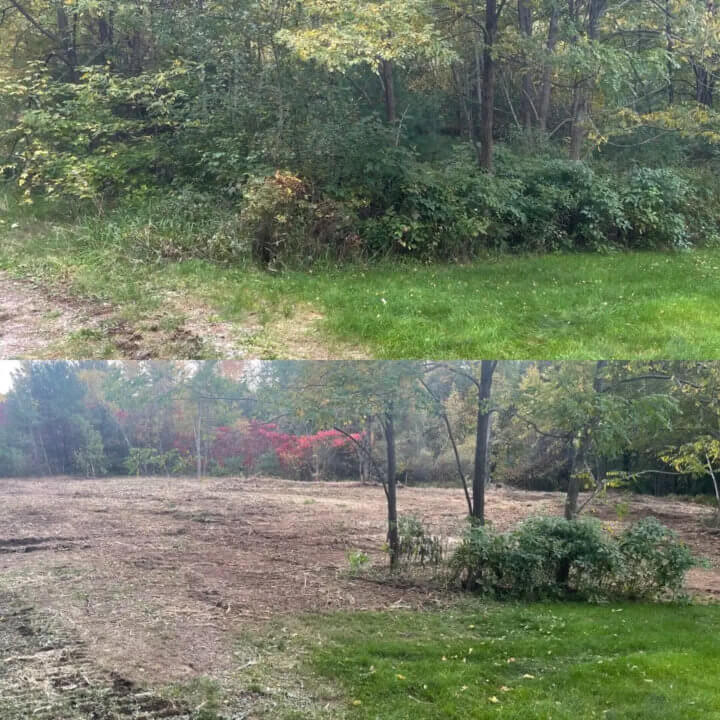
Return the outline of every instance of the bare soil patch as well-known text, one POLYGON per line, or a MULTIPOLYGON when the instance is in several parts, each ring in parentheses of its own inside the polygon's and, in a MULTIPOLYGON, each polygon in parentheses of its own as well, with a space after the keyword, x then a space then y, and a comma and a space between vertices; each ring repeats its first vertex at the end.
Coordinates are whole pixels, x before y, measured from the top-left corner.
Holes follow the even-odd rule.
POLYGON ((15 280, 0 271, 0 358, 46 357, 49 347, 73 333, 83 329, 96 330, 101 326, 103 318, 108 317, 112 311, 109 305, 101 304, 84 306, 58 297, 51 297, 40 288, 28 282, 15 280))
POLYGON ((0 271, 0 359, 41 359, 80 355, 87 356, 110 356, 137 360, 174 357, 195 358, 206 356, 213 344, 191 332, 180 323, 163 323, 161 319, 151 318, 142 323, 133 323, 123 317, 120 310, 109 303, 65 295, 56 290, 42 287, 28 280, 17 280, 0 271))
MULTIPOLYGON (((59 645, 93 661, 83 672, 108 680, 113 672, 132 684, 134 695, 157 683, 188 680, 201 674, 228 673, 237 661, 237 638, 268 620, 305 611, 433 606, 447 600, 434 590, 409 583, 393 585, 348 575, 347 551, 364 549, 376 564, 384 565, 384 497, 381 488, 353 483, 300 483, 267 478, 210 480, 145 478, 92 480, 52 479, 4 480, 0 495, 0 591, 72 636, 59 645)), ((698 553, 711 558, 714 568, 693 571, 688 579, 691 591, 720 595, 720 545, 717 534, 706 523, 710 509, 679 500, 610 496, 595 505, 595 514, 613 527, 653 514, 675 529, 698 553), (628 502, 629 513, 619 521, 616 504, 628 502)), ((417 515, 434 531, 452 539, 460 535, 466 508, 461 490, 404 487, 399 492, 400 511, 417 515)), ((497 527, 506 529, 529 515, 562 512, 562 495, 497 488, 488 491, 487 513, 497 527)), ((3 655, 32 655, 43 650, 4 647, 3 655)), ((0 622, 0 639, 9 626, 0 622)))
POLYGON ((226 358, 345 359, 369 358, 369 353, 360 348, 328 340, 320 327, 324 316, 308 308, 299 308, 289 317, 272 320, 264 325, 251 313, 243 324, 222 321, 208 308, 181 294, 168 293, 166 307, 151 317, 129 320, 123 308, 114 307, 109 303, 71 296, 38 285, 28 280, 17 280, 0 270, 0 359, 40 359, 71 356, 114 357, 137 360, 218 357, 226 358))

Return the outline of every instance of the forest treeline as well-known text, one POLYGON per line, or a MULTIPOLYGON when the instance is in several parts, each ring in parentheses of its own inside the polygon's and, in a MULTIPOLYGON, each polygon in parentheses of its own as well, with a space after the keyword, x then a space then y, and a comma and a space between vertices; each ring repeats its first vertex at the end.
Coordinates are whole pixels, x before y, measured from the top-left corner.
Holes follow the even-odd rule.
POLYGON ((464 488, 470 513, 481 514, 484 488, 491 481, 528 489, 560 490, 568 493, 568 517, 580 513, 578 495, 583 489, 601 493, 608 485, 657 494, 674 493, 717 497, 716 472, 720 471, 720 363, 700 363, 368 362, 53 362, 25 362, 15 373, 12 387, 0 401, 0 475, 267 475, 303 480, 358 479, 394 487, 398 483, 448 485, 464 488))
POLYGON ((187 232, 149 221, 137 229, 134 250, 150 257, 194 256, 277 265, 397 254, 431 258, 465 258, 493 249, 531 250, 681 247, 717 242, 720 213, 716 178, 719 126, 714 97, 720 54, 720 22, 714 5, 704 0, 459 0, 214 0, 9 0, 0 11, 0 171, 19 201, 66 214, 101 211, 119 203, 153 219, 174 218, 187 232))

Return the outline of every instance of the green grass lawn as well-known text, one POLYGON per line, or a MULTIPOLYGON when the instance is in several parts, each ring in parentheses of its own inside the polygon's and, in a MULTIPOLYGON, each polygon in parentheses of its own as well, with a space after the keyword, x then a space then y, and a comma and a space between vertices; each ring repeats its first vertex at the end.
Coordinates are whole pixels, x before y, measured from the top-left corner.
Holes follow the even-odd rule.
POLYGON ((583 359, 648 357, 677 358, 720 358, 720 251, 699 251, 680 254, 634 253, 609 255, 554 255, 539 257, 500 257, 465 265, 385 264, 362 268, 353 267, 310 273, 292 272, 277 276, 234 270, 218 272, 216 268, 199 262, 182 263, 170 270, 180 278, 189 281, 228 317, 240 318, 259 296, 275 307, 298 300, 313 304, 326 315, 326 330, 341 340, 360 343, 372 349, 377 358, 449 358, 488 357, 508 359, 546 358, 583 359))
POLYGON ((264 323, 291 315, 299 302, 323 314, 322 331, 327 338, 363 346, 374 358, 466 358, 470 357, 583 359, 649 357, 676 358, 720 358, 720 249, 675 253, 564 254, 540 256, 496 256, 464 265, 387 262, 364 266, 355 265, 304 272, 266 273, 253 268, 224 266, 201 260, 173 260, 153 255, 152 243, 179 231, 175 226, 164 230, 158 218, 133 216, 118 211, 100 219, 87 219, 71 224, 27 216, 27 212, 7 207, 0 229, 0 268, 88 297, 110 300, 137 318, 167 305, 168 292, 198 301, 221 319, 242 325, 250 315, 264 323))
POLYGON ((541 604, 522 606, 492 605, 472 611, 468 607, 437 612, 349 613, 325 616, 315 621, 326 639, 312 651, 311 668, 326 680, 339 682, 344 689, 347 717, 359 720, 413 720, 483 718, 578 720, 601 718, 608 720, 716 720, 720 715, 720 606, 702 606, 541 604))

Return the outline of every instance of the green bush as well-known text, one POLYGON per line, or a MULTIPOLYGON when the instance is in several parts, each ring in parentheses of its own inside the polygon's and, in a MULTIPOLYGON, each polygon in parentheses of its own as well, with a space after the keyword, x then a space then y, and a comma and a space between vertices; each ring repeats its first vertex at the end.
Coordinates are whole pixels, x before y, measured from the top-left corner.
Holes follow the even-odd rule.
POLYGON ((510 247, 546 251, 574 249, 604 249, 613 244, 619 230, 626 226, 621 199, 611 179, 602 176, 586 164, 565 159, 539 158, 528 161, 515 157, 512 166, 507 168, 509 176, 515 178, 522 188, 514 199, 515 208, 503 208, 503 220, 508 224, 507 243, 510 247))
POLYGON ((271 450, 257 457, 253 465, 252 470, 255 474, 279 477, 283 477, 286 472, 275 451, 271 450))
POLYGON ((431 565, 439 565, 443 558, 443 545, 440 538, 432 535, 425 529, 421 521, 416 516, 399 516, 398 521, 398 533, 400 544, 400 561, 408 564, 431 565))
POLYGON ((481 178, 468 173, 461 179, 456 172, 457 168, 452 166, 444 170, 437 170, 424 163, 412 162, 398 182, 393 194, 385 197, 385 201, 392 200, 383 213, 365 220, 359 229, 365 245, 370 254, 384 254, 388 253, 412 255, 424 258, 454 258, 471 256, 485 243, 484 238, 491 223, 482 203, 478 201, 474 208, 469 186, 481 178))
POLYGON ((352 253, 356 247, 358 239, 352 228, 355 224, 352 213, 341 203, 324 196, 318 196, 305 181, 289 172, 278 171, 272 176, 251 177, 244 187, 240 217, 239 242, 235 252, 249 254, 257 262, 264 266, 272 266, 288 264, 304 265, 326 258, 336 259, 352 253))
POLYGON ((685 574, 695 562, 688 548, 678 541, 672 532, 654 520, 645 520, 630 529, 617 539, 604 530, 599 522, 591 519, 566 520, 562 518, 547 517, 528 519, 510 532, 498 533, 487 527, 471 526, 453 555, 450 564, 452 576, 466 590, 492 594, 496 596, 528 599, 568 597, 591 598, 614 597, 647 597, 676 596, 681 590, 685 574))
POLYGON ((368 566, 370 562, 370 558, 364 551, 358 550, 354 550, 347 553, 347 558, 351 575, 357 575, 368 566))
POLYGON ((84 67, 78 82, 69 83, 55 80, 44 63, 31 63, 22 77, 0 75, 0 100, 16 110, 17 120, 10 128, 0 131, 0 151, 7 149, 10 161, 0 167, 0 174, 15 180, 27 203, 31 203, 36 192, 52 197, 99 201, 106 197, 173 176, 172 137, 182 126, 184 119, 183 107, 187 94, 189 74, 186 67, 180 62, 164 70, 127 77, 112 72, 108 66, 84 67))
POLYGON ((130 449, 129 454, 124 463, 128 473, 136 475, 157 475, 161 474, 172 475, 180 475, 188 471, 191 466, 191 460, 184 456, 176 449, 172 449, 166 452, 162 452, 150 447, 136 447, 130 449))
POLYGON ((199 258, 223 262, 235 262, 245 260, 245 247, 240 235, 239 216, 235 210, 208 193, 199 192, 189 186, 162 193, 154 191, 135 191, 128 196, 121 206, 112 212, 87 218, 85 228, 89 245, 105 248, 116 248, 135 258, 154 263, 190 258, 199 258))
POLYGON ((625 216, 622 232, 628 246, 639 248, 674 247, 680 248, 689 246, 690 239, 686 215, 692 216, 689 212, 693 202, 692 189, 686 180, 670 169, 638 168, 629 173, 621 190, 622 204, 625 216))
POLYGON ((689 548, 678 540, 675 532, 659 523, 655 518, 646 518, 624 531, 618 540, 618 546, 623 558, 623 566, 619 581, 619 590, 625 595, 640 597, 668 592, 675 594, 681 590, 685 574, 696 563, 689 548))

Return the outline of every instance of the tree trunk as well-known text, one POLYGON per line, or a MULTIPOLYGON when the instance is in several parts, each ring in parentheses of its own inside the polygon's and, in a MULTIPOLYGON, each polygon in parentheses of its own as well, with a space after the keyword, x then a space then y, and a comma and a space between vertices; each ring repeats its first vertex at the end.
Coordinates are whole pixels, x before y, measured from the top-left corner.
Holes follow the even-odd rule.
POLYGON ((540 95, 538 115, 538 126, 544 133, 547 129, 547 123, 549 114, 552 88, 552 66, 550 62, 550 57, 554 51, 555 46, 557 42, 559 29, 558 24, 559 13, 556 7, 553 7, 551 12, 546 47, 548 57, 544 65, 540 95))
POLYGON ((489 405, 491 397, 493 374, 498 361, 482 360, 481 365, 481 379, 478 391, 478 407, 476 433, 476 443, 473 480, 473 497, 472 518, 478 524, 483 525, 485 521, 484 515, 485 503, 485 488, 489 481, 491 425, 491 409, 489 405))
POLYGON ((497 0, 486 0, 485 23, 485 39, 483 52, 481 113, 480 132, 481 147, 480 152, 480 166, 490 173, 493 168, 493 146, 495 86, 496 67, 492 52, 498 23, 497 0))
POLYGON ((666 22, 665 26, 666 40, 666 47, 668 58, 667 62, 668 84, 668 104, 671 105, 674 103, 674 96, 673 63, 672 58, 674 51, 674 45, 672 37, 671 14, 670 0, 666 0, 665 5, 665 10, 666 22))
POLYGON ((198 479, 202 479, 203 471, 202 446, 202 440, 201 436, 202 428, 202 420, 201 415, 198 415, 194 424, 194 430, 196 450, 196 471, 198 479))
POLYGON ((56 19, 59 36, 63 46, 62 50, 70 69, 72 82, 77 80, 77 54, 73 34, 67 14, 64 7, 60 4, 56 5, 56 19))
MULTIPOLYGON (((531 129, 533 120, 533 110, 534 88, 530 70, 527 68, 522 77, 522 87, 521 120, 523 125, 527 130, 531 129)), ((518 0, 518 18, 519 28, 522 35, 529 39, 532 33, 532 11, 528 0, 518 0)))
POLYGON ((704 67, 693 63, 693 68, 695 76, 696 94, 695 92, 697 102, 708 107, 712 107, 713 99, 714 79, 711 73, 704 67))
MULTIPOLYGON (((580 160, 584 143, 588 133, 589 125, 591 94, 594 83, 594 77, 582 77, 577 82, 573 91, 572 120, 570 139, 570 158, 574 160, 580 160)), ((587 33, 588 40, 593 43, 597 37, 598 25, 608 0, 589 0, 588 6, 587 33)), ((574 42, 578 42, 576 37, 574 42)))
POLYGON ((588 102, 586 82, 584 79, 578 82, 573 90, 572 117, 569 152, 570 159, 577 161, 581 159, 584 142, 587 132, 587 122, 588 102))
POLYGON ((372 470, 372 465, 369 458, 372 457, 375 444, 374 432, 373 428, 372 417, 368 417, 365 421, 364 428, 364 436, 362 442, 365 451, 359 450, 359 461, 360 465, 359 470, 361 482, 368 484, 371 482, 372 470))
POLYGON ((107 13, 107 16, 101 15, 98 20, 98 31, 100 47, 100 53, 98 57, 99 62, 103 64, 107 61, 114 42, 114 12, 111 8, 107 13))
POLYGON ((396 105, 394 84, 393 67, 392 61, 386 60, 381 60, 381 68, 384 90, 384 97, 386 118, 387 122, 393 124, 396 120, 396 105))
MULTIPOLYGON (((568 462, 569 471, 567 496, 565 506, 565 518, 569 520, 575 519, 578 513, 580 486, 580 481, 575 472, 575 468, 580 467, 585 459, 585 449, 587 445, 587 435, 589 431, 585 429, 582 437, 575 439, 569 449, 568 462)), ((593 390, 595 394, 603 393, 605 386, 602 373, 608 363, 605 359, 596 362, 593 380, 593 390)), ((603 475, 605 470, 600 470, 603 475)))
POLYGON ((387 471, 387 498, 388 520, 388 533, 387 537, 390 557, 390 565, 391 569, 397 568, 399 561, 399 546, 397 500, 396 469, 396 453, 394 423, 392 409, 385 413, 383 425, 386 443, 387 471))
POLYGON ((576 462, 578 457, 578 453, 574 439, 568 447, 567 462, 567 472, 568 486, 564 510, 564 517, 568 520, 574 520, 577 516, 580 486, 579 478, 575 475, 576 462))
POLYGON ((720 486, 717 479, 708 454, 706 453, 705 457, 708 469, 711 476, 712 481, 715 493, 717 504, 717 513, 720 518, 720 486))

